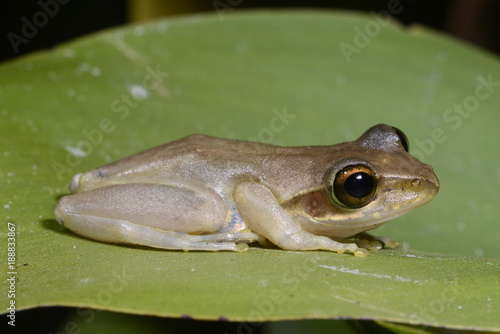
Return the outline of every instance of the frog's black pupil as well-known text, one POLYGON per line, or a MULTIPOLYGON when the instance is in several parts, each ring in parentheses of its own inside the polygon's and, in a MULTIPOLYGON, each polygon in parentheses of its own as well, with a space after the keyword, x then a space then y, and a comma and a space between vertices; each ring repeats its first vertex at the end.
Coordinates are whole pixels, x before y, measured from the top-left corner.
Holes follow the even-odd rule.
POLYGON ((347 194, 353 197, 358 198, 362 198, 368 195, 372 192, 374 186, 374 182, 373 177, 366 173, 362 172, 358 172, 353 174, 347 178, 344 184, 344 188, 347 194))

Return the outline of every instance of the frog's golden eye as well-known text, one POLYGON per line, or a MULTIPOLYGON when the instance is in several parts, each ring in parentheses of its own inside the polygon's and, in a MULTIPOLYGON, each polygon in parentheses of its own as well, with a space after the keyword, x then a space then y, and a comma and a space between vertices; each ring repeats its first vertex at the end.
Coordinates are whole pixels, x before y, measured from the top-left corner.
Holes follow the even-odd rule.
POLYGON ((359 208, 364 206, 371 202, 375 196, 377 185, 377 180, 375 174, 371 168, 365 165, 358 164, 345 167, 336 174, 330 188, 331 195, 338 203, 349 208, 359 208))
POLYGON ((395 127, 392 127, 398 136, 401 143, 406 152, 409 152, 409 144, 407 136, 404 133, 404 132, 399 129, 395 127))

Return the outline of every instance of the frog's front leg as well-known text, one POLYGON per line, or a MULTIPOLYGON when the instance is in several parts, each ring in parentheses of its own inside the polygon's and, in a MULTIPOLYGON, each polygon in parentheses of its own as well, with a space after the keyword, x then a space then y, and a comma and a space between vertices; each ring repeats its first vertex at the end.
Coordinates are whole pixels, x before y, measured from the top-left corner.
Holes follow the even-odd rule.
POLYGON ((341 243, 324 236, 317 236, 302 229, 279 204, 276 198, 269 188, 262 184, 249 182, 240 184, 235 189, 233 196, 239 211, 243 219, 252 230, 259 234, 263 235, 273 243, 283 249, 290 250, 328 250, 343 253, 347 250, 357 256, 365 256, 369 253, 366 249, 360 248, 354 243, 341 243))
POLYGON ((259 240, 259 236, 254 233, 221 233, 202 235, 195 234, 216 232, 225 222, 228 207, 221 197, 214 191, 208 188, 200 188, 195 191, 180 186, 147 184, 121 184, 108 186, 63 197, 59 202, 55 211, 56 218, 60 224, 80 235, 103 242, 134 244, 158 248, 170 249, 215 251, 220 250, 245 251, 248 247, 247 243, 259 240))

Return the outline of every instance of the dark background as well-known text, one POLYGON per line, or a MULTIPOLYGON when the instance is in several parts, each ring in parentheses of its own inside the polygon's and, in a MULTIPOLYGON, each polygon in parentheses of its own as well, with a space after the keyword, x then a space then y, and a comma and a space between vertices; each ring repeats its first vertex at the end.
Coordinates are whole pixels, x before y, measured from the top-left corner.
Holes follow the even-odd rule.
MULTIPOLYGON (((3 0, 0 12, 0 63, 30 52, 49 49, 63 42, 100 30, 154 17, 179 15, 198 12, 215 12, 214 1, 181 1, 131 0, 127 1, 115 0, 33 0, 29 1, 3 0), (23 38, 23 27, 26 31, 26 20, 32 23, 37 19, 42 21, 35 31, 27 29, 31 36, 15 50, 9 37, 13 38, 14 34, 23 38), (48 19, 43 23, 44 6, 52 11, 52 15, 44 14, 48 19)), ((492 0, 399 0, 400 6, 404 8, 400 14, 393 17, 405 25, 420 24, 448 33, 494 53, 500 54, 500 1, 492 0)), ((282 8, 287 7, 326 8, 369 12, 385 10, 390 3, 398 0, 364 0, 298 1, 218 0, 218 4, 231 4, 233 12, 250 8, 282 8)), ((40 308, 16 313, 17 332, 58 333, 65 318, 75 312, 72 308, 40 308)), ((237 324, 194 322, 188 320, 162 319, 152 317, 149 321, 165 328, 172 326, 205 333, 216 332, 237 332, 237 324)), ((356 322, 360 332, 370 332, 385 333, 384 329, 369 327, 378 325, 369 322, 356 322)), ((253 333, 262 332, 260 328, 253 333)))
POLYGON ((215 4, 231 6, 233 12, 250 8, 302 7, 313 8, 327 8, 370 12, 384 10, 389 4, 397 2, 404 8, 395 18, 406 25, 418 23, 453 35, 496 53, 500 53, 500 38, 497 37, 500 32, 500 1, 492 0, 364 0, 298 1, 224 0, 210 1, 193 0, 189 1, 129 0, 108 0, 104 1, 90 0, 33 0, 29 1, 3 0, 0 12, 0 62, 37 50, 49 49, 62 42, 103 29, 159 16, 168 16, 200 12, 215 12, 215 4), (26 40, 18 45, 16 51, 9 39, 15 35, 23 37, 23 28, 31 34, 26 40), (32 23, 38 22, 40 27, 35 27, 35 31, 26 29, 26 20, 32 23), (44 6, 51 9, 53 15, 39 14, 44 11, 44 6))

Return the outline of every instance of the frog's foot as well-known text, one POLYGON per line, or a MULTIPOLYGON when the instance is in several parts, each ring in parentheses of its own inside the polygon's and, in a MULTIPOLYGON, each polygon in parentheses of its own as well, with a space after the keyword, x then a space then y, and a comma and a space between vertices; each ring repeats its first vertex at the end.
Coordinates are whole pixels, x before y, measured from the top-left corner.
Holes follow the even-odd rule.
MULTIPOLYGON (((369 254, 369 250, 364 248, 358 247, 358 245, 354 244, 346 244, 349 245, 354 245, 357 247, 353 247, 348 250, 355 256, 358 257, 365 257, 369 254)), ((343 251, 341 251, 337 250, 338 253, 343 254, 343 251)))
POLYGON ((250 232, 229 232, 227 233, 220 233, 197 235, 191 235, 191 240, 199 242, 215 243, 220 242, 227 242, 244 243, 248 244, 256 242, 260 243, 264 242, 264 238, 256 233, 250 232))
POLYGON ((383 237, 375 237, 375 239, 383 243, 384 244, 384 248, 395 249, 400 249, 403 247, 402 242, 393 240, 389 239, 391 238, 383 237))
POLYGON ((398 241, 390 240, 392 239, 386 237, 374 236, 366 232, 362 232, 353 237, 360 239, 355 241, 359 246, 365 248, 376 251, 385 248, 394 249, 398 249, 402 248, 402 243, 398 241))
POLYGON ((383 248, 383 244, 381 242, 374 240, 355 240, 354 242, 358 247, 366 249, 372 251, 378 251, 382 249, 383 248))
MULTIPOLYGON (((237 232, 219 233, 200 235, 195 235, 179 232, 158 230, 159 233, 168 235, 180 241, 187 242, 183 249, 186 250, 201 250, 212 251, 225 250, 230 251, 243 252, 248 250, 248 244, 256 242, 261 242, 262 236, 251 232, 237 232)), ((160 249, 165 247, 156 246, 160 249)), ((147 242, 151 243, 150 238, 147 242)))

